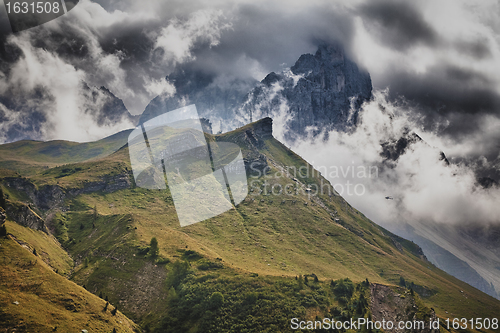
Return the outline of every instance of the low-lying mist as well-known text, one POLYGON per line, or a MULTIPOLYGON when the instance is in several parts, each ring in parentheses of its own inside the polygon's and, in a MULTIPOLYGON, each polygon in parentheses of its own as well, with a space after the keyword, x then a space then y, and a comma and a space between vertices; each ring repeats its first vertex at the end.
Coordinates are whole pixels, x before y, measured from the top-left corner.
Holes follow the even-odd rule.
MULTIPOLYGON (((385 225, 416 221, 454 224, 471 223, 498 223, 500 219, 500 189, 494 186, 486 189, 478 185, 474 171, 470 164, 460 163, 448 163, 440 155, 448 149, 455 151, 461 143, 455 146, 448 141, 439 137, 439 133, 425 132, 418 124, 418 119, 411 119, 405 105, 399 105, 389 102, 387 98, 388 91, 374 91, 374 98, 363 106, 360 112, 358 124, 346 132, 331 131, 318 136, 296 141, 291 148, 322 172, 323 176, 328 179, 339 193, 354 206, 376 222, 385 225), (394 161, 383 156, 382 143, 394 143, 402 137, 408 138, 413 132, 423 139, 416 140, 408 145, 404 152, 394 161)), ((286 118, 276 117, 275 126, 282 129, 275 132, 279 139, 286 127, 286 118)))

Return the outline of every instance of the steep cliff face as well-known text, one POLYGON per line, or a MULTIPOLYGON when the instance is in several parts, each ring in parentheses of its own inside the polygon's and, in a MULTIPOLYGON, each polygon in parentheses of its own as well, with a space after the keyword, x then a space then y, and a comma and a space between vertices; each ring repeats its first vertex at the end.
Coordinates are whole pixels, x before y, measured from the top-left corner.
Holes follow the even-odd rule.
POLYGON ((41 231, 48 233, 48 230, 43 219, 28 205, 18 202, 11 202, 9 201, 6 208, 7 214, 9 218, 19 224, 29 228, 41 231))
POLYGON ((0 209, 0 226, 5 222, 6 218, 6 214, 3 208, 1 206, 0 209))
MULTIPOLYGON (((263 174, 269 165, 266 156, 259 151, 259 149, 263 148, 265 144, 265 140, 273 138, 273 122, 271 118, 264 118, 256 122, 248 125, 244 127, 244 130, 240 131, 231 137, 230 141, 236 143, 245 150, 243 158, 247 175, 252 176, 263 174)), ((225 136, 219 139, 225 141, 225 136)))
POLYGON ((255 134, 258 138, 263 140, 268 139, 273 137, 272 124, 273 123, 271 118, 267 117, 256 123, 252 126, 252 129, 255 134))
POLYGON ((88 182, 77 188, 64 188, 57 185, 48 185, 37 187, 27 178, 6 177, 1 180, 5 187, 24 193, 29 199, 33 206, 27 205, 21 202, 10 202, 6 210, 10 219, 22 225, 30 228, 47 232, 44 220, 31 208, 35 207, 39 210, 45 213, 53 210, 67 210, 67 199, 86 193, 101 192, 110 193, 131 187, 131 174, 125 173, 114 175, 105 175, 99 181, 88 182))
POLYGON ((292 89, 285 89, 284 93, 290 105, 290 111, 293 116, 290 126, 296 132, 303 133, 307 126, 315 126, 321 128, 330 126, 337 129, 343 129, 350 124, 355 124, 360 105, 370 98, 372 87, 370 77, 368 73, 360 70, 355 63, 348 59, 340 46, 336 45, 320 45, 315 55, 308 54, 301 56, 291 70, 293 74, 303 76, 292 89))
POLYGON ((397 292, 388 286, 379 284, 370 284, 371 296, 371 310, 373 322, 381 322, 385 321, 387 323, 384 328, 384 331, 390 333, 409 332, 440 333, 439 325, 437 328, 430 326, 430 321, 435 322, 437 317, 433 309, 428 308, 411 295, 410 289, 402 288, 397 288, 397 292), (402 329, 399 327, 400 323, 403 323, 402 329), (404 326, 408 324, 408 327, 404 326))
POLYGON ((123 189, 128 188, 132 185, 130 180, 131 174, 129 173, 125 173, 112 176, 105 175, 107 176, 102 177, 100 181, 90 182, 85 183, 83 187, 79 188, 70 188, 66 189, 66 193, 70 196, 76 196, 85 193, 101 192, 110 193, 123 189))
POLYGON ((288 141, 293 141, 297 135, 301 136, 305 135, 308 129, 312 129, 313 134, 317 134, 322 130, 343 130, 356 123, 361 104, 370 98, 372 88, 369 74, 359 69, 356 64, 346 57, 341 46, 322 44, 314 55, 310 54, 302 55, 291 69, 278 74, 273 72, 266 76, 259 86, 249 93, 247 101, 240 111, 245 116, 253 120, 266 116, 281 116, 285 115, 287 132, 284 138, 288 141))
POLYGON ((44 210, 48 210, 55 207, 61 207, 65 198, 65 193, 58 185, 49 185, 41 187, 39 190, 29 179, 21 177, 6 177, 2 179, 2 183, 6 186, 17 190, 26 194, 34 205, 40 209, 44 210))

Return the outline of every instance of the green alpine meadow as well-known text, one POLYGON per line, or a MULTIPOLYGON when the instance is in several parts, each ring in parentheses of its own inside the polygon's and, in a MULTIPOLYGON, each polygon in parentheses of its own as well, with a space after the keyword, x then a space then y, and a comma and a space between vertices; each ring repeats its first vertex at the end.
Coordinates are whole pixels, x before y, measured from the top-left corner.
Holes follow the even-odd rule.
POLYGON ((242 202, 223 214, 185 227, 180 226, 170 191, 139 188, 135 184, 126 140, 129 130, 98 141, 81 144, 63 141, 20 141, 0 146, 1 229, 0 233, 0 330, 8 332, 292 332, 396 332, 396 328, 377 326, 377 322, 425 323, 416 330, 405 328, 404 332, 498 332, 500 301, 442 271, 429 262, 419 246, 375 224, 341 197, 324 177, 303 159, 273 137, 272 119, 265 118, 232 131, 217 135, 204 133, 208 143, 229 142, 240 146, 247 173, 248 195, 242 202), (466 330, 452 323, 455 318, 475 321, 466 330), (352 322, 373 324, 353 327, 337 324, 352 322), (481 317, 481 328, 475 323, 481 317))

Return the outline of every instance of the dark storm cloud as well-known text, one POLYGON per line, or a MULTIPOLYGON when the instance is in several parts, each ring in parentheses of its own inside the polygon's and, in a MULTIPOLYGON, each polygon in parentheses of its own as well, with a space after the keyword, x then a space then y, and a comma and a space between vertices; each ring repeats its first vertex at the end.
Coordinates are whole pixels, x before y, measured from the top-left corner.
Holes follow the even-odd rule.
POLYGON ((491 57, 492 55, 490 48, 486 40, 477 40, 473 41, 459 41, 455 43, 455 45, 458 51, 468 55, 476 59, 480 60, 491 57))
POLYGON ((479 130, 481 126, 482 116, 487 115, 498 115, 500 108, 500 95, 493 89, 491 80, 482 73, 444 63, 441 63, 430 68, 425 74, 418 74, 401 70, 391 75, 388 85, 390 89, 390 97, 396 100, 402 97, 413 106, 413 110, 423 116, 423 121, 426 128, 434 128, 443 130, 445 134, 456 137, 462 137, 479 130))
MULTIPOLYGON (((352 16, 346 15, 346 8, 330 5, 321 5, 304 11, 284 10, 282 6, 261 6, 249 4, 233 5, 223 11, 224 21, 231 26, 221 34, 218 45, 210 47, 202 40, 194 44, 190 51, 194 60, 175 65, 186 71, 198 71, 211 76, 230 80, 234 78, 247 79, 261 79, 269 72, 282 70, 281 65, 292 66, 302 53, 315 53, 318 42, 341 42, 348 51, 354 31, 352 16)), ((164 21, 153 20, 143 22, 137 26, 110 27, 99 39, 101 47, 108 53, 121 52, 124 56, 120 66, 126 68, 128 73, 133 73, 141 68, 152 74, 160 72, 170 73, 174 70, 174 65, 166 71, 165 65, 156 59, 163 57, 163 50, 155 48, 148 32, 161 30, 161 24, 165 25, 164 21)), ((142 88, 142 82, 136 83, 138 75, 133 74, 127 84, 139 92, 142 88)), ((176 11, 180 17, 185 17, 191 8, 182 9, 182 5, 176 5, 176 11)))
POLYGON ((424 18, 422 14, 410 3, 397 2, 384 0, 371 2, 364 4, 359 7, 359 11, 362 16, 367 27, 370 30, 384 43, 389 46, 398 50, 403 51, 417 44, 423 44, 431 46, 435 46, 439 40, 438 34, 424 18))
MULTIPOLYGON (((128 109, 135 114, 142 112, 151 99, 164 92, 171 93, 173 88, 163 79, 177 68, 200 73, 211 78, 211 82, 223 85, 240 78, 247 82, 261 79, 271 71, 280 71, 284 66, 292 66, 302 53, 314 53, 319 42, 339 41, 345 45, 348 52, 354 31, 353 19, 344 7, 328 3, 311 7, 297 6, 285 6, 281 3, 273 3, 265 6, 241 3, 236 4, 225 2, 214 4, 205 2, 159 1, 98 1, 81 0, 77 7, 68 14, 48 23, 17 34, 10 33, 10 28, 3 30, 3 36, 8 36, 2 50, 2 71, 4 76, 0 77, 3 91, 12 91, 15 77, 8 73, 14 67, 24 87, 28 90, 30 78, 37 75, 33 70, 55 66, 51 80, 45 80, 38 75, 36 79, 30 81, 43 86, 54 83, 62 87, 47 87, 53 93, 59 89, 71 89, 72 107, 77 108, 78 98, 83 96, 76 81, 81 80, 94 87, 104 86, 124 102, 128 109), (68 81, 59 81, 56 73, 68 73, 68 81)), ((57 102, 46 109, 47 114, 53 113, 56 106, 62 113, 64 101, 56 98, 57 102)), ((10 109, 10 122, 20 119, 14 109, 10 109)), ((17 91, 17 95, 24 95, 26 91, 17 91)), ((46 117, 52 121, 57 117, 46 117)))
MULTIPOLYGON (((89 85, 105 86, 121 99, 133 113, 142 112, 149 101, 156 96, 153 89, 147 88, 150 82, 160 80, 178 68, 201 73, 220 83, 229 82, 234 78, 261 79, 268 73, 293 65, 302 53, 314 53, 319 42, 342 42, 350 58, 356 59, 358 55, 351 50, 356 36, 355 16, 360 16, 371 37, 375 36, 386 50, 406 51, 395 53, 401 58, 422 47, 437 60, 441 52, 452 50, 467 60, 483 61, 494 57, 493 41, 483 36, 448 37, 442 30, 437 31, 433 24, 423 13, 418 4, 392 1, 371 1, 353 8, 346 5, 329 2, 311 5, 272 2, 264 4, 219 2, 215 4, 201 1, 127 1, 105 0, 94 2, 83 0, 70 14, 17 36, 16 40, 27 40, 38 50, 45 50, 84 73, 89 85), (189 39, 192 43, 186 46, 186 52, 172 58, 169 50, 160 47, 157 42, 167 26, 182 31, 192 29, 193 13, 206 10, 220 11, 210 23, 219 34, 205 39, 203 28, 187 36, 181 34, 181 40, 189 39)), ((449 123, 448 134, 469 133, 480 128, 474 116, 494 114, 499 106, 499 98, 493 89, 495 82, 489 73, 476 71, 454 65, 452 60, 443 58, 423 71, 405 68, 409 63, 397 58, 388 70, 373 79, 376 88, 390 87, 391 98, 395 99, 402 95, 414 105, 428 127, 437 123, 449 123)), ((20 49, 13 43, 3 43, 0 48, 2 60, 0 70, 8 76, 9 64, 20 56, 20 49)), ((0 38, 11 27, 1 27, 0 38)), ((5 15, 4 10, 0 10, 0 19, 5 15)))
MULTIPOLYGON (((281 70, 281 64, 292 65, 302 53, 315 52, 317 44, 321 41, 331 42, 340 41, 348 51, 353 33, 353 22, 344 7, 328 4, 323 4, 304 11, 283 8, 282 3, 266 6, 247 4, 210 6, 202 2, 144 2, 144 7, 152 6, 151 11, 158 15, 146 17, 139 20, 134 17, 133 8, 138 4, 133 2, 97 1, 111 14, 115 15, 117 9, 129 15, 110 24, 103 24, 98 16, 95 26, 83 26, 85 23, 79 15, 61 17, 56 23, 59 27, 55 29, 43 26, 32 29, 30 33, 32 45, 58 55, 77 68, 86 72, 89 78, 93 78, 92 84, 108 86, 106 81, 112 80, 94 68, 96 60, 91 54, 96 42, 104 55, 117 55, 120 59, 119 67, 125 71, 124 84, 137 95, 147 95, 144 79, 149 77, 159 79, 171 73, 176 66, 180 66, 220 76, 262 79, 268 72, 281 70), (221 22, 229 27, 223 30, 218 45, 211 45, 201 38, 195 39, 190 51, 192 57, 187 64, 164 61, 165 51, 154 44, 164 28, 174 22, 187 22, 193 12, 205 10, 222 10, 221 22)), ((134 106, 134 113, 141 112, 146 105, 139 107, 137 102, 134 106)), ((113 89, 114 93, 120 97, 120 91, 113 89)))
POLYGON ((8 19, 7 14, 7 12, 4 5, 0 5, 0 39, 5 39, 5 35, 6 36, 12 32, 8 19))
POLYGON ((256 59, 266 67, 271 67, 284 62, 291 66, 307 49, 315 53, 318 41, 325 41, 330 42, 337 41, 342 43, 348 48, 354 32, 352 18, 347 15, 345 10, 341 7, 322 5, 303 12, 284 12, 279 8, 272 10, 266 10, 261 7, 250 5, 244 5, 237 12, 238 19, 233 30, 224 35, 220 45, 224 44, 226 49, 241 49, 249 56, 256 59))
POLYGON ((4 72, 8 72, 9 66, 19 57, 19 53, 17 50, 7 43, 7 38, 12 32, 10 25, 8 20, 7 13, 4 6, 0 4, 0 60, 4 60, 0 62, 0 71, 4 72))
POLYGON ((296 12, 272 6, 264 8, 257 5, 245 4, 236 7, 226 14, 231 24, 231 28, 226 30, 221 36, 219 44, 210 48, 200 45, 191 50, 196 59, 193 63, 182 66, 219 76, 224 76, 246 78, 250 77, 261 79, 271 71, 280 71, 282 63, 288 67, 293 65, 302 53, 315 53, 318 44, 322 41, 331 42, 341 42, 348 50, 354 32, 353 21, 351 17, 347 15, 345 9, 329 5, 322 5, 304 12, 296 12), (262 76, 256 77, 256 71, 262 76), (259 66, 252 69, 252 65, 259 66))
POLYGON ((375 39, 386 57, 378 63, 373 62, 370 69, 377 74, 371 77, 376 88, 389 87, 389 97, 407 107, 408 115, 426 129, 457 143, 473 140, 481 145, 477 152, 493 159, 498 155, 498 148, 487 141, 499 142, 500 136, 494 133, 496 129, 486 126, 490 122, 500 121, 500 95, 498 89, 498 79, 496 61, 498 46, 495 41, 497 35, 492 28, 485 26, 477 12, 472 12, 459 4, 449 4, 445 6, 437 3, 406 2, 381 0, 366 3, 357 7, 357 12, 363 20, 363 25, 370 37, 375 39), (376 68, 379 63, 384 70, 376 68))

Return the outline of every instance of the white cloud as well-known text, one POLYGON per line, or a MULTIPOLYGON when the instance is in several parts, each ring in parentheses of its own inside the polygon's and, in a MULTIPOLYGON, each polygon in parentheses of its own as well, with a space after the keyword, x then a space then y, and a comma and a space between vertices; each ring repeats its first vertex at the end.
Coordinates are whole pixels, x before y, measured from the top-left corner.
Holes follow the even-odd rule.
POLYGON ((446 1, 430 1, 412 2, 425 21, 437 33, 439 40, 438 44, 426 45, 416 45, 403 51, 399 51, 385 45, 378 40, 376 34, 368 29, 360 16, 355 19, 355 36, 353 42, 354 53, 362 65, 368 69, 376 87, 383 89, 387 83, 389 78, 395 70, 424 74, 430 69, 442 63, 446 63, 461 68, 473 70, 483 74, 493 82, 498 92, 500 91, 500 24, 492 17, 500 8, 498 1, 481 1, 477 2, 445 0, 446 1), (465 52, 456 45, 463 44, 472 46, 478 43, 485 44, 491 54, 479 60, 473 58, 470 53, 465 52))
MULTIPOLYGON (((85 72, 78 70, 57 56, 40 48, 36 48, 31 45, 28 34, 21 34, 11 37, 10 41, 18 46, 22 51, 23 55, 11 68, 9 78, 3 77, 1 86, 9 87, 9 93, 13 93, 18 98, 28 98, 38 94, 37 90, 42 91, 46 95, 42 105, 37 105, 38 110, 44 114, 46 123, 41 126, 40 138, 44 140, 60 139, 74 141, 86 141, 95 140, 133 126, 128 120, 123 119, 112 125, 99 124, 93 115, 85 111, 83 107, 87 100, 84 95, 83 84, 86 76, 85 72)), ((17 115, 12 111, 8 112, 9 121, 6 126, 11 125, 16 121, 23 120, 19 117, 28 117, 31 110, 27 104, 27 110, 17 111, 17 115)))
POLYGON ((147 83, 145 83, 145 87, 148 92, 152 95, 154 96, 163 95, 170 96, 174 94, 175 92, 175 86, 169 82, 164 78, 160 78, 162 79, 154 80, 154 79, 147 83))
MULTIPOLYGON (((428 137, 406 116, 408 111, 392 104, 386 100, 386 92, 375 91, 375 100, 364 105, 360 115, 360 123, 353 133, 330 132, 328 142, 310 139, 296 144, 291 148, 321 170, 332 170, 336 167, 345 170, 356 170, 354 177, 350 171, 345 176, 341 173, 327 172, 322 174, 334 185, 339 184, 338 190, 344 188, 343 196, 354 206, 376 222, 383 225, 397 224, 403 222, 420 221, 438 223, 463 223, 478 222, 487 223, 500 221, 500 190, 496 188, 485 189, 476 185, 475 177, 471 169, 463 165, 446 165, 440 158, 440 150, 422 141, 415 143, 389 168, 383 166, 381 143, 399 139, 408 129, 420 132, 423 138, 428 137), (359 168, 375 167, 379 168, 378 176, 359 177, 359 168), (367 191, 362 195, 355 195, 354 184, 361 184, 367 191), (351 184, 350 194, 347 191, 347 181, 351 184), (394 200, 386 200, 385 196, 391 196, 394 200)), ((361 194, 361 186, 357 192, 361 194)))
POLYGON ((178 19, 173 19, 168 26, 163 28, 156 40, 155 48, 162 48, 165 52, 165 60, 180 63, 193 59, 193 55, 191 54, 191 50, 196 42, 203 42, 208 43, 210 47, 218 45, 222 30, 230 27, 229 23, 224 23, 222 11, 210 10, 200 10, 191 14, 188 20, 183 22, 178 19))

